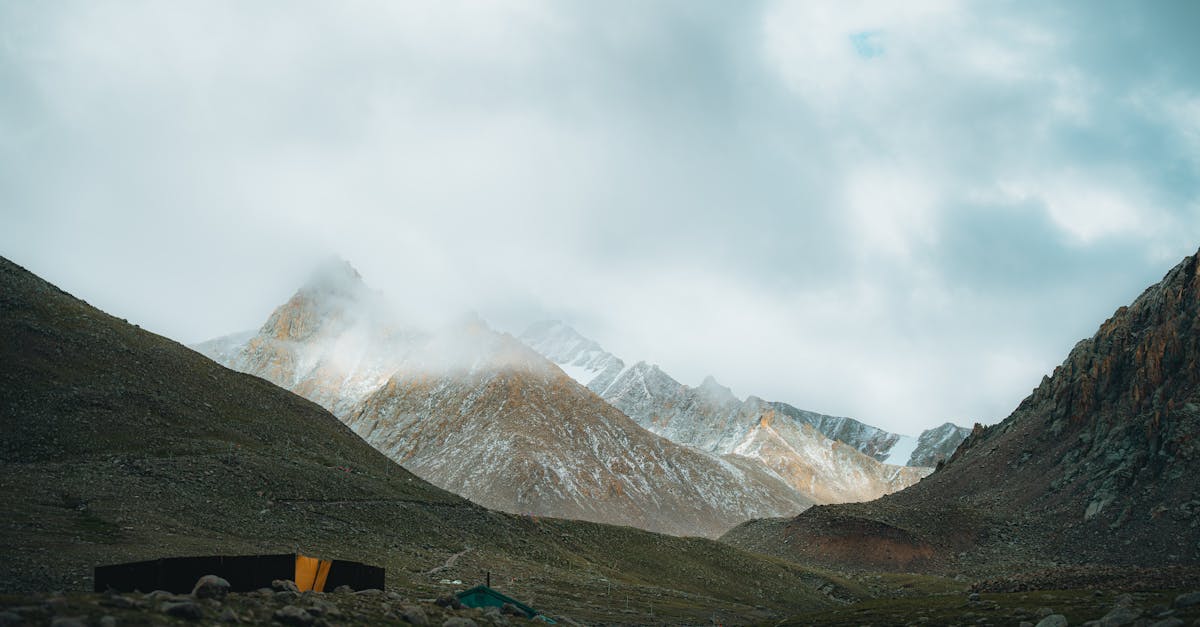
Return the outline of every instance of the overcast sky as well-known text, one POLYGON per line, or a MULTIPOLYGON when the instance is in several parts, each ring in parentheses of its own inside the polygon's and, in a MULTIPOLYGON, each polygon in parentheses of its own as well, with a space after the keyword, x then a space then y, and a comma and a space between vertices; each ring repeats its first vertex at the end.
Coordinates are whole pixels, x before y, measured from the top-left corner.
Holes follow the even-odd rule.
POLYGON ((1200 245, 1200 2, 1116 2, 568 2, 0 1, 0 253, 107 311, 185 343, 258 326, 330 252, 349 259, 370 283, 428 321, 473 308, 499 329, 517 333, 539 317, 562 318, 628 361, 645 359, 693 386, 710 373, 741 396, 752 394, 909 433, 947 421, 1002 420, 1079 339, 1200 245))

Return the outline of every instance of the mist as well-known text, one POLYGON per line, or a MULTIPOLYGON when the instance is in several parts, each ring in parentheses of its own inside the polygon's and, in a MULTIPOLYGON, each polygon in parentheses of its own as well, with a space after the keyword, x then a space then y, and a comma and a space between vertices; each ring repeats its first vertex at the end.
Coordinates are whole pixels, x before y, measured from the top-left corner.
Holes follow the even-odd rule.
POLYGON ((1195 3, 1046 5, 1042 3, 874 2, 809 3, 587 2, 146 2, 0 3, 0 253, 102 309, 187 344, 258 327, 332 254, 346 259, 417 326, 435 329, 473 310, 493 327, 516 335, 537 319, 560 318, 629 363, 645 359, 692 386, 710 374, 741 396, 754 395, 911 434, 950 420, 963 424, 1000 421, 1083 338, 1200 244, 1200 46, 1189 27, 1200 22, 1195 3))

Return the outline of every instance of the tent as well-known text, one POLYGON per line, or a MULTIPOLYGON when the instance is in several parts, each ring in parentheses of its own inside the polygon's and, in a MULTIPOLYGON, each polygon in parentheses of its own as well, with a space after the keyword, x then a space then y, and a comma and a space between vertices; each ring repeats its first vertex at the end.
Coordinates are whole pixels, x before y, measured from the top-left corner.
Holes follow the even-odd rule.
MULTIPOLYGON (((490 606, 501 607, 506 604, 511 604, 524 613, 527 618, 532 619, 536 616, 541 615, 539 611, 517 600, 484 585, 480 585, 457 593, 457 597, 462 604, 467 607, 477 608, 490 606)), ((556 622, 543 615, 541 620, 551 623, 556 622)))
POLYGON ((287 579, 295 581, 300 590, 329 591, 344 585, 356 590, 385 588, 385 572, 383 568, 342 560, 325 560, 297 554, 177 557, 95 567, 94 572, 94 589, 99 593, 111 588, 122 592, 164 590, 176 593, 189 593, 198 579, 205 575, 217 575, 229 581, 232 591, 243 592, 270 586, 274 579, 287 579))

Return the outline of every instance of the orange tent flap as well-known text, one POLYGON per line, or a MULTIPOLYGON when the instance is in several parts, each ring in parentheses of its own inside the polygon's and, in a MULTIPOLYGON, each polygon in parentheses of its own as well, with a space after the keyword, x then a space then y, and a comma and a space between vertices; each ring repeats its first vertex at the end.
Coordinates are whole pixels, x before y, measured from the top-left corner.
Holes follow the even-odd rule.
POLYGON ((317 571, 317 575, 312 589, 319 592, 324 592, 325 583, 331 567, 332 561, 330 560, 321 560, 317 571))

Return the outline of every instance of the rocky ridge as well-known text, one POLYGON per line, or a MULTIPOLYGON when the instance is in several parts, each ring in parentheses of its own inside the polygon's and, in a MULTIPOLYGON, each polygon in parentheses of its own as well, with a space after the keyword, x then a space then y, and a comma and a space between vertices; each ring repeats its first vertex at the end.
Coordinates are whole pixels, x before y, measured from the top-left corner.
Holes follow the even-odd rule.
POLYGON ((867 500, 908 487, 929 473, 936 460, 949 454, 963 430, 940 431, 937 435, 925 434, 924 447, 904 436, 892 434, 851 419, 827 416, 751 396, 743 400, 709 376, 695 389, 678 382, 656 366, 641 362, 629 366, 568 326, 555 320, 533 324, 519 339, 564 367, 566 371, 648 430, 676 442, 717 455, 737 455, 757 460, 785 479, 791 487, 822 504, 867 500), (925 467, 905 467, 879 462, 903 449, 901 462, 916 459, 934 462, 925 467))
MULTIPOLYGON (((670 421, 673 415, 696 411, 734 412, 740 400, 709 375, 696 389, 681 384, 656 366, 641 362, 627 367, 623 361, 561 321, 549 320, 535 323, 519 336, 520 340, 561 367, 571 376, 641 423, 670 421), (694 409, 695 399, 686 398, 692 395, 709 402, 704 406, 694 409), (682 401, 686 409, 676 409, 682 401)), ((971 430, 948 423, 925 431, 916 438, 892 433, 847 417, 830 416, 800 409, 783 402, 771 402, 752 396, 744 402, 759 405, 770 405, 774 411, 788 415, 792 420, 809 424, 826 437, 842 442, 881 462, 896 465, 932 467, 949 456, 971 430)), ((696 416, 692 422, 717 422, 710 417, 696 416)))
POLYGON ((1154 566, 1200 564, 1200 485, 1195 470, 1200 458, 1200 327, 1200 263, 1194 254, 1169 271, 1161 282, 1145 290, 1131 305, 1119 308, 1091 338, 1079 342, 1064 361, 1002 422, 989 428, 977 425, 943 469, 908 490, 868 503, 813 508, 792 520, 747 523, 724 537, 738 546, 831 565, 937 571, 981 569, 980 573, 1086 563, 1154 566))

